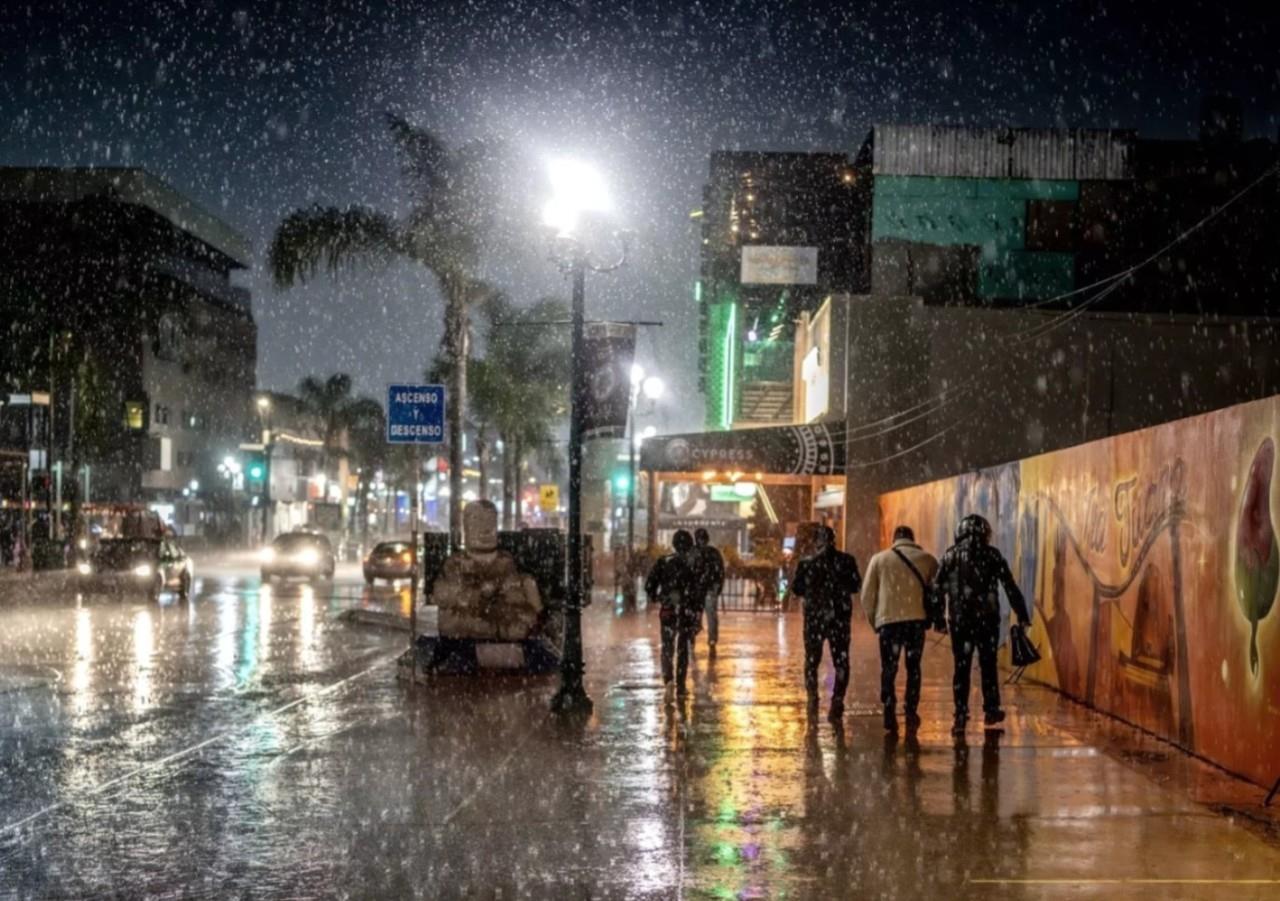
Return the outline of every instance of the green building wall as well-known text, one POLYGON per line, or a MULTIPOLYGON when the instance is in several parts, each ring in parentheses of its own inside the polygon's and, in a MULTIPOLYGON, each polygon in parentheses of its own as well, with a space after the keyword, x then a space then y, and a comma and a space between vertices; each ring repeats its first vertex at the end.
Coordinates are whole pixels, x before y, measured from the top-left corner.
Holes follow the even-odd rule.
POLYGON ((873 194, 872 241, 899 240, 944 246, 967 245, 980 248, 976 290, 979 297, 990 299, 1018 298, 1028 300, 1046 298, 1074 289, 1074 254, 1067 252, 1033 251, 1026 248, 1028 200, 1079 202, 1079 183, 1074 180, 1024 180, 876 175, 873 194))

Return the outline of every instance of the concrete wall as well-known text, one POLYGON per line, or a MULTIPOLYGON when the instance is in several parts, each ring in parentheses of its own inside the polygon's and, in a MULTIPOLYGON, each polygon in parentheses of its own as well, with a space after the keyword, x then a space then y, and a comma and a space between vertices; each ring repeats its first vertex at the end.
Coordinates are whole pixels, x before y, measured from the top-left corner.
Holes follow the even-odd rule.
POLYGON ((1029 675, 1099 709, 1136 724, 1267 788, 1280 774, 1280 616, 1274 612, 1280 568, 1275 514, 1280 488, 1274 476, 1280 428, 1280 397, 1274 397, 886 494, 878 502, 879 540, 886 543, 895 524, 910 524, 926 548, 944 550, 960 517, 978 511, 994 524, 994 541, 1010 562, 1016 580, 1034 606, 1033 638, 1044 658, 1029 675))
POLYGON ((842 362, 847 386, 849 545, 862 557, 876 548, 875 497, 886 491, 1158 424, 1280 392, 1280 329, 1268 320, 1204 320, 1175 316, 1071 314, 926 306, 916 298, 846 297, 834 310, 834 333, 844 332, 847 357, 842 362))

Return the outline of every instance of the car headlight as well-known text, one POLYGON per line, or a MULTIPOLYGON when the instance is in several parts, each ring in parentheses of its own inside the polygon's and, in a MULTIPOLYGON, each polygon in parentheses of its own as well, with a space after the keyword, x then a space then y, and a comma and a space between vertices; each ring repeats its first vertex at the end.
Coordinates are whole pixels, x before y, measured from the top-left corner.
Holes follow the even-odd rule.
POLYGON ((153 568, 150 564, 144 563, 134 567, 133 572, 136 576, 145 578, 151 576, 153 572, 153 568))
POLYGON ((318 552, 313 548, 305 548, 296 555, 297 562, 309 566, 315 565, 319 559, 318 552))
POLYGON ((264 563, 269 563, 274 562, 276 555, 275 550, 271 547, 263 547, 259 554, 260 561, 264 563))
POLYGON ((85 561, 82 561, 77 564, 77 571, 82 575, 88 575, 92 573, 92 568, 91 564, 85 561))

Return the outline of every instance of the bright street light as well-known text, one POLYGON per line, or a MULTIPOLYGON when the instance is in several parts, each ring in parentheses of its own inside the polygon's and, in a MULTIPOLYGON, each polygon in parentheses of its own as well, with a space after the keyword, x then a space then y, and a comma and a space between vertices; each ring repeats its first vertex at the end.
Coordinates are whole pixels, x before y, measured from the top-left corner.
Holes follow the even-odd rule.
POLYGON ((548 175, 553 197, 545 206, 543 212, 543 223, 556 230, 558 236, 565 237, 573 235, 577 228, 579 218, 583 212, 609 212, 611 205, 603 178, 594 167, 581 161, 568 159, 556 159, 548 162, 548 175))
POLYGON ((256 403, 257 406, 260 411, 270 410, 271 404, 270 398, 264 395, 257 398, 256 403))
POLYGON ((659 376, 650 376, 643 380, 642 387, 643 392, 646 398, 650 400, 657 400, 665 393, 665 383, 659 376))

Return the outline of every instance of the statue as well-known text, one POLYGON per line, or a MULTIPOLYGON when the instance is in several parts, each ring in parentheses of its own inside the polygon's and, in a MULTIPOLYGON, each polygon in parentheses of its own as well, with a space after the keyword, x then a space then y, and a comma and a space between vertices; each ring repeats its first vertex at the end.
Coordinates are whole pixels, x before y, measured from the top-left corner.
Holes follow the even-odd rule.
POLYGON ((520 572, 512 555, 498 548, 498 510, 491 501, 481 500, 466 504, 463 515, 465 551, 450 556, 434 586, 430 600, 438 607, 438 628, 440 637, 508 641, 524 641, 536 631, 542 617, 543 605, 536 582, 532 576, 520 572))

